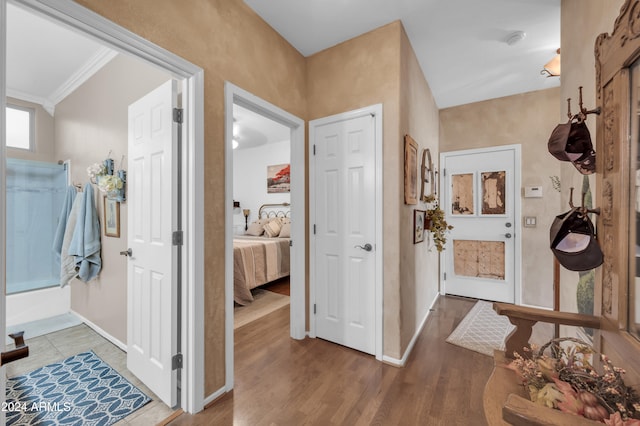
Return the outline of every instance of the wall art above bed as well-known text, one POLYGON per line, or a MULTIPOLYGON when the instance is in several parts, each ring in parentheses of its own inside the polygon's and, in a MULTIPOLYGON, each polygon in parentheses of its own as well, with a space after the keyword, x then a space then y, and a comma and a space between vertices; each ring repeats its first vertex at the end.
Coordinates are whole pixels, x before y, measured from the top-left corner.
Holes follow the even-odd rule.
POLYGON ((273 165, 267 166, 267 193, 290 193, 290 164, 280 164, 278 165, 273 165))

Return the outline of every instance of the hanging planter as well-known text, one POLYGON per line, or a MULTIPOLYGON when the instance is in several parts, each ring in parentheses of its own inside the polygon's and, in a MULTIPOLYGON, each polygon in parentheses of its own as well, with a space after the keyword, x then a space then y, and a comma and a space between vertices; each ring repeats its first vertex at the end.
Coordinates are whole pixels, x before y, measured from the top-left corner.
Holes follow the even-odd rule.
POLYGON ((92 183, 96 184, 98 188, 101 192, 105 193, 108 199, 123 202, 126 200, 125 192, 126 188, 126 171, 121 169, 114 172, 114 163, 113 159, 109 158, 100 163, 96 163, 87 168, 87 172, 92 183))

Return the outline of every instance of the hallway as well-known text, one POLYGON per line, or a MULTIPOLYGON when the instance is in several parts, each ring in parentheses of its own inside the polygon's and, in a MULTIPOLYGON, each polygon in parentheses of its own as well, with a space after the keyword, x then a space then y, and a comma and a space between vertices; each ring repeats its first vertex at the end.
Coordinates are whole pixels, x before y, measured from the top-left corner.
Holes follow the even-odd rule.
POLYGON ((318 339, 290 340, 288 330, 289 312, 287 306, 264 318, 237 329, 235 334, 236 364, 235 378, 236 386, 233 392, 223 397, 211 407, 196 415, 182 415, 170 425, 297 425, 306 424, 329 425, 485 425, 482 403, 482 392, 493 367, 493 358, 446 343, 445 340, 474 304, 476 300, 442 296, 434 305, 434 310, 417 341, 405 368, 397 368, 378 362, 371 356, 318 339))

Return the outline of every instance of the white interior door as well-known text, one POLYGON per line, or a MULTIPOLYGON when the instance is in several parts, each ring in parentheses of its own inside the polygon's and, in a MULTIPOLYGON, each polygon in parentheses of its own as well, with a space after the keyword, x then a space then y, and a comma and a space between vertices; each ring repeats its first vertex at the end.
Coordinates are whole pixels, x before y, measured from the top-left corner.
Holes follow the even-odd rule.
POLYGON ((346 346, 375 355, 376 336, 375 325, 376 240, 376 218, 375 117, 370 113, 361 116, 322 124, 322 119, 310 122, 314 148, 313 164, 315 188, 311 207, 315 234, 312 241, 315 246, 314 264, 315 318, 316 336, 346 346))
POLYGON ((519 237, 519 215, 517 211, 519 194, 519 150, 512 146, 491 149, 443 153, 441 157, 441 168, 444 174, 441 207, 445 212, 447 223, 454 227, 448 236, 443 258, 444 288, 446 294, 450 294, 511 303, 515 302, 516 258, 516 242, 519 237))
POLYGON ((176 225, 176 184, 173 178, 176 169, 174 152, 178 126, 173 122, 173 110, 177 102, 177 83, 171 80, 129 106, 128 197, 128 246, 131 250, 128 262, 128 304, 127 367, 155 393, 161 400, 171 407, 176 405, 177 388, 176 371, 172 369, 172 356, 176 354, 177 338, 176 269, 176 248, 172 244, 172 233, 176 225))

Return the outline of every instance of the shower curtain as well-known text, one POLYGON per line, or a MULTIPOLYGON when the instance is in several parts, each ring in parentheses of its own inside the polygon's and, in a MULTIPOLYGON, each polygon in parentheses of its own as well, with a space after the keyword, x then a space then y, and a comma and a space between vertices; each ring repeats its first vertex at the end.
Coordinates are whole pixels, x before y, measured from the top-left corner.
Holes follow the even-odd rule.
POLYGON ((7 159, 6 178, 7 238, 6 272, 7 294, 29 291, 58 285, 60 277, 60 265, 52 249, 53 240, 67 185, 67 175, 64 165, 15 159, 7 159))

